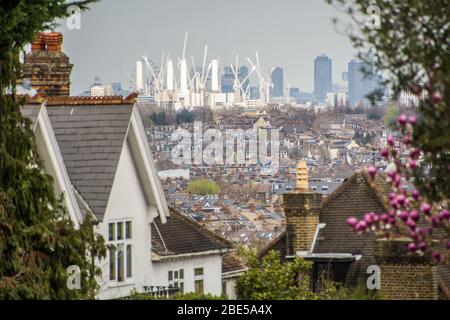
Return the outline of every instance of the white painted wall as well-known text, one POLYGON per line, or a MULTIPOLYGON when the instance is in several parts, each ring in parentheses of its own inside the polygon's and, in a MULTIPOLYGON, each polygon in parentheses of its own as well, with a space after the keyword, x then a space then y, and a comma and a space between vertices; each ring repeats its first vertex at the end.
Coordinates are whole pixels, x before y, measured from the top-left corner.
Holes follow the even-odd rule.
POLYGON ((168 286, 168 272, 171 270, 175 270, 184 269, 184 292, 195 292, 194 279, 194 268, 204 268, 204 292, 219 296, 222 294, 222 282, 221 278, 222 262, 222 257, 218 254, 212 255, 187 258, 181 258, 177 260, 160 262, 153 262, 152 285, 159 286, 168 286))
MULTIPOLYGON (((109 281, 109 257, 101 262, 102 267, 103 283, 99 296, 102 299, 110 299, 122 297, 127 295, 134 289, 141 291, 145 285, 150 284, 150 276, 152 272, 151 257, 151 239, 149 215, 149 208, 146 201, 132 157, 130 149, 127 142, 122 150, 116 175, 113 185, 103 222, 100 224, 99 229, 107 244, 108 238, 108 223, 119 220, 132 220, 133 255, 132 260, 132 271, 133 277, 131 281, 127 280, 121 283, 114 283, 109 281)), ((153 206, 152 210, 157 210, 153 206)))
POLYGON ((226 295, 229 300, 236 300, 237 298, 236 290, 237 280, 239 278, 228 278, 223 280, 225 283, 226 281, 226 295))

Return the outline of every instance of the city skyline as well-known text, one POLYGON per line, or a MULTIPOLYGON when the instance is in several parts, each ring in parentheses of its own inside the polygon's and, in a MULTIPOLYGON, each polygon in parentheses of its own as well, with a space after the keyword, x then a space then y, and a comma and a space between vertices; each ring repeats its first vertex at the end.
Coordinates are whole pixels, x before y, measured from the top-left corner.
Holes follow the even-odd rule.
POLYGON ((115 0, 105 0, 95 4, 88 12, 81 14, 81 30, 68 30, 62 20, 59 29, 65 35, 64 50, 71 58, 74 68, 72 79, 72 94, 77 94, 88 89, 96 76, 100 76, 104 83, 121 82, 124 89, 129 89, 129 81, 119 64, 131 73, 137 59, 148 53, 150 58, 159 63, 163 51, 170 52, 172 57, 181 56, 184 32, 189 31, 187 50, 188 59, 193 54, 197 65, 201 65, 204 45, 208 43, 208 59, 220 58, 221 67, 235 61, 236 53, 240 55, 240 63, 247 66, 245 57, 254 57, 255 51, 259 52, 263 71, 268 74, 271 68, 278 66, 284 68, 284 87, 299 87, 301 91, 312 92, 314 72, 313 59, 320 54, 325 53, 333 60, 334 77, 332 82, 341 82, 340 74, 347 69, 347 64, 355 55, 355 51, 346 37, 337 33, 331 21, 334 16, 345 21, 345 17, 324 2, 307 0, 295 1, 286 0, 276 6, 269 1, 247 1, 241 4, 234 0, 226 4, 215 1, 205 1, 201 0, 188 4, 178 0, 152 3, 142 0, 133 1, 133 5, 115 0), (227 15, 222 18, 217 15, 230 10, 236 8, 231 15, 227 15), (315 36, 311 37, 310 29, 315 28, 315 36), (125 22, 117 25, 116 20, 125 22))

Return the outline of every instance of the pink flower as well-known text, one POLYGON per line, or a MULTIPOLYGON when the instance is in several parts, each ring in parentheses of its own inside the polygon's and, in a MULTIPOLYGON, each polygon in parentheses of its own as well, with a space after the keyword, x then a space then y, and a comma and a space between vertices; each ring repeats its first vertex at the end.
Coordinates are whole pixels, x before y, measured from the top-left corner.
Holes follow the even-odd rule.
POLYGON ((405 222, 407 221, 408 217, 409 217, 407 212, 405 211, 401 211, 399 214, 400 219, 405 222))
POLYGON ((360 232, 364 232, 367 228, 367 223, 365 221, 361 221, 357 223, 355 228, 356 230, 356 231, 360 232))
POLYGON ((434 252, 432 253, 432 257, 436 262, 440 262, 442 259, 442 254, 438 252, 434 252))
POLYGON ((390 135, 387 139, 387 141, 388 145, 393 146, 394 144, 394 138, 391 136, 390 135))
POLYGON ((417 161, 412 159, 411 158, 408 162, 408 165, 410 169, 414 170, 417 166, 417 161))
POLYGON ((417 245, 414 243, 409 243, 408 248, 409 251, 412 252, 416 252, 417 250, 417 245))
POLYGON ((416 226, 416 224, 412 219, 408 219, 406 222, 406 224, 411 230, 415 230, 416 226))
POLYGON ((431 206, 427 203, 422 203, 420 207, 420 209, 423 213, 428 214, 429 214, 431 210, 431 206))
POLYGON ((389 150, 385 148, 383 148, 380 153, 382 157, 387 158, 389 155, 389 150))
POLYGON ((396 202, 401 205, 403 205, 404 204, 406 199, 404 195, 402 194, 398 195, 396 198, 396 202))
POLYGON ((383 223, 387 223, 389 220, 389 215, 385 213, 386 214, 382 214, 381 216, 381 220, 383 223))
POLYGON ((420 196, 420 194, 418 190, 413 190, 411 194, 412 194, 412 197, 416 200, 418 200, 420 196))
POLYGON ((367 171, 369 175, 372 179, 374 178, 377 172, 377 170, 374 166, 370 166, 367 170, 367 171))
POLYGON ((446 246, 449 251, 450 249, 450 241, 446 243, 448 244, 446 246))
POLYGON ((415 210, 413 210, 409 213, 411 214, 409 215, 412 220, 416 222, 419 221, 420 217, 419 213, 415 210))
POLYGON ((424 252, 424 250, 425 252, 427 248, 427 244, 425 242, 421 242, 418 247, 420 251, 424 252))
POLYGON ((432 102, 436 104, 441 102, 442 100, 442 94, 441 96, 440 92, 435 92, 433 93, 431 98, 432 102))
POLYGON ((405 135, 403 138, 404 145, 405 144, 410 144, 412 141, 412 137, 409 135, 405 135))
POLYGON ((403 126, 407 123, 408 119, 406 115, 404 114, 400 114, 402 115, 399 115, 397 119, 397 123, 402 126, 403 126))
POLYGON ((416 116, 413 115, 408 117, 408 121, 411 125, 415 125, 417 121, 417 120, 416 116))
POLYGON ((347 224, 352 227, 354 228, 358 222, 358 221, 355 217, 351 217, 347 219, 347 224))
POLYGON ((450 218, 450 211, 449 211, 445 209, 441 211, 440 214, 443 220, 444 219, 449 220, 450 218))
POLYGON ((420 149, 414 149, 412 150, 411 150, 409 154, 410 158, 415 160, 416 159, 419 157, 421 152, 420 149))

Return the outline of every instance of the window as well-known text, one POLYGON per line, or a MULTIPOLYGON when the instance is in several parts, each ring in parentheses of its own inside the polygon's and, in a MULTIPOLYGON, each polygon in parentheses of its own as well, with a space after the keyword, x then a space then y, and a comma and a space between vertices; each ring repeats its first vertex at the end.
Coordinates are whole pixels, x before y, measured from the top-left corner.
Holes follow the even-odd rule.
POLYGON ((115 246, 110 246, 109 249, 109 268, 110 280, 115 280, 116 276, 116 259, 115 261, 116 254, 116 250, 115 246))
POLYGON ((195 293, 201 294, 204 293, 204 285, 203 280, 195 280, 195 293))
POLYGON ((177 270, 173 270, 168 272, 168 283, 169 287, 172 287, 179 288, 179 290, 182 294, 184 291, 184 269, 179 269, 177 270))
POLYGON ((195 268, 194 271, 194 280, 195 292, 200 294, 204 293, 204 269, 202 268, 195 268))
POLYGON ((132 221, 119 221, 119 222, 108 223, 108 236, 109 266, 109 277, 110 281, 123 282, 127 279, 132 278, 132 270, 133 266, 132 262, 133 258, 132 243, 132 221))

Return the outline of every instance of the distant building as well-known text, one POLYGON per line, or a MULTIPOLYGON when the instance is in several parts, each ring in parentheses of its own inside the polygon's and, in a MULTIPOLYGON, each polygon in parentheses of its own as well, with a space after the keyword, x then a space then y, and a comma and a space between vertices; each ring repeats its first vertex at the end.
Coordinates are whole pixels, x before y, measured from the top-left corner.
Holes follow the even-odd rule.
POLYGON ((113 87, 110 85, 103 85, 100 81, 100 77, 96 76, 95 79, 94 84, 91 86, 90 91, 90 96, 96 97, 105 96, 113 96, 113 87))
POLYGON ((234 75, 230 66, 225 66, 227 67, 224 67, 222 76, 221 77, 221 89, 222 93, 230 93, 234 92, 233 85, 234 87, 234 75))
POLYGON ((278 67, 273 70, 271 77, 271 81, 272 79, 273 86, 270 91, 270 96, 273 97, 283 97, 284 95, 284 72, 282 68, 278 67))
POLYGON ((295 87, 294 88, 290 88, 289 91, 289 97, 293 98, 297 103, 300 99, 300 89, 295 87))
POLYGON ((379 81, 379 77, 373 73, 373 69, 371 65, 365 62, 353 60, 348 63, 348 93, 349 103, 352 107, 356 107, 360 104, 367 105, 368 103, 367 95, 368 95, 377 89, 379 81))
POLYGON ((332 91, 332 60, 328 56, 324 55, 319 55, 314 61, 314 90, 315 100, 318 102, 325 102, 327 92, 332 91))
MULTIPOLYGON (((232 93, 234 92, 234 88, 235 76, 231 67, 227 66, 223 68, 223 73, 221 77, 221 89, 222 93, 232 93)), ((238 76, 239 81, 242 85, 242 89, 245 93, 249 85, 249 79, 246 79, 248 75, 249 71, 247 67, 243 66, 239 67, 238 76)))
POLYGON ((250 99, 252 100, 256 100, 260 99, 260 96, 259 87, 250 87, 250 99))

